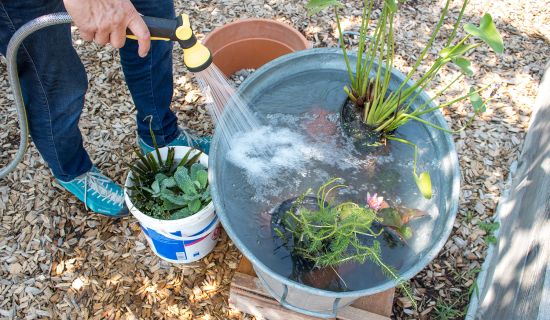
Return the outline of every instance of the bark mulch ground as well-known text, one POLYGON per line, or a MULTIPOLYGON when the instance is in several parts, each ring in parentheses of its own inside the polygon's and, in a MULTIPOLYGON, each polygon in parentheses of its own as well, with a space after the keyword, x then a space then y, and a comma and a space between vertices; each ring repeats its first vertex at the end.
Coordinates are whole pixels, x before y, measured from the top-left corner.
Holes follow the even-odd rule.
MULTIPOLYGON (((240 255, 225 233, 212 254, 199 262, 185 266, 173 266, 162 262, 151 253, 133 217, 115 221, 89 214, 82 204, 66 192, 55 181, 32 144, 23 163, 7 179, 0 181, 0 318, 111 319, 247 319, 227 305, 229 284, 240 255)), ((411 281, 419 307, 415 312, 409 302, 397 295, 394 310, 395 317, 401 319, 447 319, 462 318, 488 245, 492 228, 490 220, 520 150, 543 67, 550 51, 550 12, 544 0, 482 0, 472 1, 464 21, 477 23, 484 12, 491 12, 504 37, 507 49, 499 58, 482 46, 472 54, 476 76, 457 86, 457 94, 468 88, 470 83, 491 84, 494 98, 487 113, 463 132, 455 136, 463 178, 459 213, 451 236, 438 257, 411 281)), ((134 108, 123 79, 117 50, 83 42, 75 29, 75 46, 87 69, 90 87, 80 125, 85 139, 85 145, 95 163, 109 176, 122 183, 131 160, 135 134, 134 108)), ((303 7, 306 1, 261 0, 221 0, 205 1, 177 1, 177 10, 190 13, 199 36, 237 18, 258 17, 272 18, 292 24, 318 47, 337 45, 333 14, 325 13, 308 19, 303 7)), ((410 0, 402 8, 397 24, 398 68, 406 72, 413 64, 437 19, 442 1, 410 0)), ((200 133, 211 133, 212 125, 204 106, 203 99, 191 76, 182 66, 180 49, 176 47, 174 72, 175 86, 173 104, 181 123, 200 133)), ((0 64, 0 165, 5 164, 14 154, 18 141, 12 94, 8 90, 5 59, 0 64)), ((358 1, 346 1, 342 17, 346 30, 357 30, 361 11, 358 1)), ((453 128, 459 128, 471 111, 463 103, 450 109, 444 113, 453 128)), ((449 81, 458 70, 449 69, 435 80, 431 93, 449 81)), ((458 15, 459 3, 453 3, 452 16, 458 15)), ((439 51, 435 48, 430 59, 439 51)))

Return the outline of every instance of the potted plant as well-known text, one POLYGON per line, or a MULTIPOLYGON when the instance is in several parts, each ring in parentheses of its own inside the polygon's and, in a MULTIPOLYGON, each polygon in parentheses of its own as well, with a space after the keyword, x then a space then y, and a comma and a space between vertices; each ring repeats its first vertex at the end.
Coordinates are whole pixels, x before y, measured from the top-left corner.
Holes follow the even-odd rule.
POLYGON ((145 155, 136 149, 138 160, 132 165, 125 184, 125 199, 130 212, 137 218, 144 233, 153 251, 161 258, 171 262, 180 263, 188 263, 202 258, 212 250, 217 239, 219 222, 212 204, 208 179, 208 157, 200 151, 189 147, 170 147, 158 148, 154 135, 151 129, 155 150, 145 155))
POLYGON ((390 206, 382 197, 368 194, 366 204, 362 205, 352 202, 335 203, 330 195, 335 191, 346 186, 337 178, 333 178, 320 187, 314 197, 309 190, 298 197, 284 202, 275 212, 272 219, 272 227, 276 236, 289 251, 294 265, 294 271, 292 276, 295 280, 320 289, 330 289, 340 291, 346 291, 347 284, 335 268, 351 262, 364 263, 368 261, 377 265, 385 275, 397 281, 406 294, 412 298, 411 292, 396 270, 382 261, 380 243, 377 239, 387 230, 400 241, 404 241, 412 236, 412 229, 407 225, 410 219, 425 215, 420 211, 390 206))
POLYGON ((341 119, 344 132, 353 138, 357 147, 367 151, 373 147, 384 146, 387 140, 402 142, 414 148, 414 156, 413 173, 418 187, 425 198, 432 198, 431 178, 428 172, 417 174, 416 167, 418 149, 415 144, 398 136, 395 130, 412 120, 449 133, 461 131, 471 122, 473 118, 486 110, 486 101, 478 94, 487 87, 477 88, 471 87, 469 92, 459 97, 432 107, 434 100, 441 97, 457 82, 465 76, 471 76, 473 72, 467 54, 485 42, 495 53, 502 53, 504 49, 503 41, 494 24, 491 15, 487 13, 482 17, 479 27, 469 23, 463 27, 467 35, 460 39, 455 39, 469 0, 464 0, 459 16, 455 22, 451 33, 435 61, 423 74, 418 75, 418 80, 411 85, 407 85, 419 69, 435 41, 447 16, 451 0, 446 1, 438 22, 416 62, 396 90, 390 91, 390 76, 394 65, 395 51, 394 22, 400 0, 384 0, 378 20, 371 35, 369 28, 373 20, 375 0, 365 0, 359 34, 357 61, 353 70, 344 42, 344 37, 338 12, 341 5, 338 0, 310 0, 307 6, 311 15, 329 7, 333 7, 336 18, 340 44, 343 52, 350 83, 344 89, 349 99, 342 109, 341 119), (422 118, 426 114, 452 105, 469 98, 473 107, 474 114, 463 127, 455 131, 448 130, 422 118), (417 108, 411 108, 419 96, 429 85, 441 69, 452 63, 463 72, 454 79, 428 101, 417 108))
POLYGON ((293 28, 289 25, 274 20, 266 19, 242 19, 217 28, 206 37, 203 44, 212 52, 214 64, 228 77, 238 71, 245 69, 256 69, 268 62, 282 55, 296 51, 306 49, 312 46, 301 33, 293 28))

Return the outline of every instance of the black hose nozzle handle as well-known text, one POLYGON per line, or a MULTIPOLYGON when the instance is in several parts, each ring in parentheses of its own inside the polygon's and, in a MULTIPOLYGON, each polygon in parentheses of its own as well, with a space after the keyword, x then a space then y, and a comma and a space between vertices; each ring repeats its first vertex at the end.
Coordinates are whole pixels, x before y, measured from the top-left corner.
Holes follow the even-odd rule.
MULTIPOLYGON (((149 30, 151 36, 151 40, 172 41, 176 41, 185 49, 190 48, 196 44, 197 40, 194 34, 189 21, 189 15, 183 14, 174 19, 169 19, 146 16, 141 16, 149 30)), ((130 29, 126 29, 127 38, 137 39, 130 29)))

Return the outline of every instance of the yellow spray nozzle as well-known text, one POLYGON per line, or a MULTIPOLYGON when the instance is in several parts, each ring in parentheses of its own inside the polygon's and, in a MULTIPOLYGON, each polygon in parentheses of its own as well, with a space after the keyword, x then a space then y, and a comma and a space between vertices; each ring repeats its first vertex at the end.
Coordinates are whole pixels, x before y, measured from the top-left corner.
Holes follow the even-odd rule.
MULTIPOLYGON (((188 15, 183 14, 175 19, 167 19, 151 17, 142 17, 146 24, 151 34, 151 40, 177 41, 183 49, 184 53, 184 63, 191 72, 198 72, 204 70, 212 63, 212 59, 210 51, 197 40, 193 32, 188 15)), ((130 30, 127 30, 128 38, 136 39, 130 30)))
POLYGON ((202 71, 210 66, 212 62, 212 58, 210 50, 203 45, 197 41, 195 45, 187 49, 183 49, 184 53, 184 63, 187 67, 189 71, 194 72, 198 72, 202 71))
POLYGON ((212 59, 210 51, 196 39, 192 30, 188 14, 182 14, 179 19, 180 22, 175 32, 176 36, 179 40, 178 41, 182 47, 184 52, 184 63, 190 72, 198 72, 203 70, 210 66, 212 59))

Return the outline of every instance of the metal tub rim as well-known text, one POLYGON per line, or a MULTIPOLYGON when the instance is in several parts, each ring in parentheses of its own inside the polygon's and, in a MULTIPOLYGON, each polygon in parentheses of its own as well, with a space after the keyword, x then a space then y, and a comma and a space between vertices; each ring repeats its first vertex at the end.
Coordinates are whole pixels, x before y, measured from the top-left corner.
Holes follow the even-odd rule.
MULTIPOLYGON (((224 209, 223 203, 219 196, 217 183, 213 182, 211 186, 212 197, 218 216, 228 235, 242 254, 248 258, 254 267, 268 274, 279 281, 284 285, 315 295, 337 298, 363 297, 385 291, 398 285, 398 281, 390 279, 379 285, 366 289, 343 292, 338 292, 320 289, 308 286, 289 279, 273 271, 256 257, 239 238, 233 229, 224 209)), ((451 199, 457 199, 451 202, 448 210, 449 216, 445 224, 440 237, 425 254, 423 258, 400 275, 402 280, 409 280, 421 271, 436 257, 443 247, 451 233, 458 209, 458 202, 460 186, 460 176, 458 158, 451 134, 445 134, 445 141, 439 143, 445 143, 448 148, 449 159, 452 172, 452 186, 451 199)), ((280 57, 266 64, 257 70, 243 82, 239 88, 238 92, 242 91, 268 70, 276 68, 300 57, 308 57, 313 59, 317 57, 325 57, 329 55, 342 55, 340 48, 315 48, 291 53, 280 57)), ((212 182, 218 169, 215 164, 217 160, 217 149, 221 142, 221 136, 215 132, 209 157, 209 178, 212 182)), ((439 110, 435 110, 434 115, 442 127, 449 130, 448 124, 439 110)), ((399 71, 393 68, 392 76, 402 82, 407 78, 399 71)), ((427 102, 431 98, 423 90, 419 97, 427 102)), ((413 83, 410 79, 407 86, 413 83)), ((353 51, 348 53, 353 56, 353 51)))

